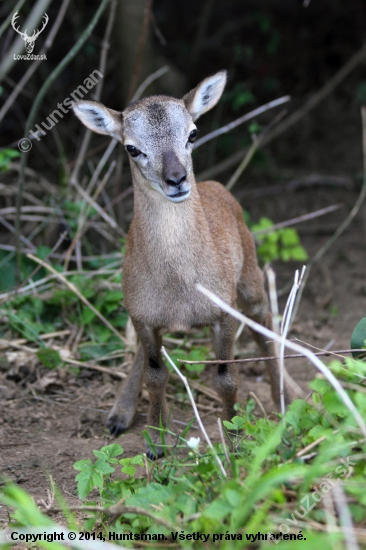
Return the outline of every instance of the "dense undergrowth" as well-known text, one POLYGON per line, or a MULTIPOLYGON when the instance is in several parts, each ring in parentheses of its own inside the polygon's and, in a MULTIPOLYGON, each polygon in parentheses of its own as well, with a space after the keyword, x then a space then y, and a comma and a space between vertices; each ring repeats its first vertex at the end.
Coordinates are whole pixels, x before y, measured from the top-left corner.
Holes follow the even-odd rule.
MULTIPOLYGON (((365 541, 365 531, 362 527, 366 517, 366 439, 328 381, 317 377, 311 384, 312 394, 308 400, 295 400, 284 417, 273 421, 266 418, 257 418, 253 413, 254 403, 250 400, 231 422, 223 422, 228 438, 213 446, 223 464, 226 475, 220 469, 215 457, 198 438, 189 437, 190 424, 181 434, 170 433, 173 444, 167 445, 165 458, 156 462, 149 462, 143 454, 124 459, 122 447, 116 443, 95 451, 95 458, 82 460, 75 464, 78 494, 88 517, 81 526, 60 495, 56 497, 70 528, 89 533, 101 541, 110 541, 134 548, 141 540, 151 540, 151 547, 164 548, 166 541, 175 542, 174 547, 191 548, 211 547, 240 549, 249 547, 268 548, 277 542, 284 548, 345 548, 344 539, 352 532, 361 541, 365 541), (336 516, 340 522, 341 528, 334 527, 336 516), (351 518, 356 530, 351 529, 352 523, 346 523, 351 518)), ((1 492, 1 498, 13 512, 12 530, 32 526, 53 529, 54 525, 19 487, 10 484, 1 492)), ((350 359, 344 364, 337 360, 332 362, 331 369, 348 389, 348 393, 362 415, 366 416, 366 398, 362 382, 365 376, 366 366, 362 361, 350 359)), ((44 547, 57 548, 45 542, 44 547)))
MULTIPOLYGON (((150 463, 144 454, 125 458, 123 448, 116 443, 94 451, 95 459, 86 458, 75 463, 77 489, 85 519, 84 523, 66 506, 61 494, 56 491, 56 499, 71 529, 88 533, 102 544, 107 541, 130 548, 147 541, 157 548, 163 548, 168 542, 183 548, 215 547, 240 549, 250 547, 267 548, 277 543, 286 548, 343 548, 345 537, 351 532, 362 541, 366 540, 363 524, 366 519, 366 438, 331 384, 319 376, 310 384, 311 394, 307 399, 293 402, 283 418, 279 415, 272 420, 254 415, 254 402, 250 400, 230 422, 224 422, 225 438, 214 444, 216 456, 199 439, 189 435, 193 419, 181 433, 161 434, 166 446, 165 458, 150 463), (217 456, 221 461, 226 475, 218 465, 217 456)), ((34 287, 16 295, 8 294, 0 307, 2 340, 23 337, 33 348, 33 356, 46 368, 79 368, 62 343, 47 345, 47 334, 57 334, 72 326, 83 327, 77 357, 79 363, 103 362, 112 369, 119 363, 125 347, 116 332, 123 333, 128 315, 121 305, 120 270, 100 263, 92 265, 82 273, 63 274, 74 287, 68 288, 43 266, 32 282, 34 287), (88 303, 81 302, 73 288, 77 288, 88 303), (109 325, 102 321, 108 317, 109 325)), ((11 528, 57 528, 50 518, 39 510, 28 494, 10 483, 1 492, 1 499, 9 508, 12 519, 11 528)), ((362 416, 366 417, 366 397, 363 383, 366 377, 366 363, 360 360, 333 361, 329 367, 341 382, 362 416)), ((184 344, 171 351, 172 359, 205 360, 209 354, 208 348, 200 343, 186 348, 184 344)), ((205 367, 201 364, 186 366, 186 375, 193 378, 205 367)), ((57 542, 38 542, 38 547, 61 548, 57 542)), ((39 250, 39 256, 46 257, 50 250, 39 250)), ((62 269, 55 262, 54 269, 62 274, 62 269)))

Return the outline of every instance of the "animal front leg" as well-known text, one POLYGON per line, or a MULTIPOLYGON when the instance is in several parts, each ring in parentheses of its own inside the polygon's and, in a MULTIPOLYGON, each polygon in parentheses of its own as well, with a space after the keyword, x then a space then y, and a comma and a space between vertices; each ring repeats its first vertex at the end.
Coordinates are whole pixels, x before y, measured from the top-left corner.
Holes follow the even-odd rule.
POLYGON ((144 379, 149 395, 149 407, 147 420, 149 427, 149 434, 155 449, 147 448, 147 456, 151 459, 155 459, 163 456, 164 452, 161 446, 161 436, 160 427, 166 428, 168 419, 168 409, 165 398, 165 391, 168 378, 168 370, 164 363, 160 352, 162 340, 157 330, 154 330, 139 323, 134 323, 136 330, 144 349, 145 360, 144 361, 144 379))

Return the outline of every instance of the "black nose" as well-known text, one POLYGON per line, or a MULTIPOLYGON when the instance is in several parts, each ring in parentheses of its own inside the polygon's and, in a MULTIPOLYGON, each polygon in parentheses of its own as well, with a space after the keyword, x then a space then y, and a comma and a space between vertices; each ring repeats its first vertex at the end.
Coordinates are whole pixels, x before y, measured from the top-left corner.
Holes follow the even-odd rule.
POLYGON ((186 177, 186 173, 182 171, 183 172, 175 172, 171 174, 170 173, 165 181, 170 185, 174 185, 174 186, 178 187, 185 181, 186 177))
POLYGON ((179 160, 177 156, 173 150, 163 152, 162 156, 163 166, 163 171, 162 175, 165 182, 170 185, 178 187, 186 180, 187 174, 185 168, 179 160))

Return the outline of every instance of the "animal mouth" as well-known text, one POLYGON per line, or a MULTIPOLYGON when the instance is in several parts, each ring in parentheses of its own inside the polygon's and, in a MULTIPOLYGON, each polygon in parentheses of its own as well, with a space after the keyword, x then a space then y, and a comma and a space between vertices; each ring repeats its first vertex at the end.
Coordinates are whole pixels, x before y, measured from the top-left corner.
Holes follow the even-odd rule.
POLYGON ((180 202, 188 198, 190 194, 190 188, 189 190, 183 191, 179 191, 178 193, 172 194, 166 194, 167 198, 172 201, 175 202, 180 202))
POLYGON ((188 191, 180 191, 177 193, 173 195, 169 195, 170 197, 175 198, 176 198, 187 195, 190 191, 191 190, 186 190, 188 191))

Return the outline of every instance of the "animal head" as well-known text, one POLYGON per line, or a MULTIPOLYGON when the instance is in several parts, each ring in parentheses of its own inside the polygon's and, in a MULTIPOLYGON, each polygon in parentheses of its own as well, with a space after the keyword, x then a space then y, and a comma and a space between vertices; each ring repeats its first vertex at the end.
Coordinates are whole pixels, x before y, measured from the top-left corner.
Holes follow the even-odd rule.
POLYGON ((148 193, 158 192, 171 202, 182 202, 190 196, 193 173, 191 156, 197 132, 195 121, 203 114, 215 106, 222 95, 226 82, 226 71, 221 71, 204 80, 180 100, 165 96, 152 96, 132 103, 121 113, 108 108, 99 103, 90 101, 80 101, 73 106, 73 110, 80 120, 92 131, 110 136, 122 142, 129 155, 132 173, 137 176, 148 193))
POLYGON ((25 29, 24 33, 20 31, 20 27, 16 28, 16 21, 19 16, 18 10, 12 17, 12 26, 15 31, 19 33, 22 38, 25 42, 26 53, 32 53, 34 48, 35 42, 39 35, 44 29, 48 22, 49 18, 46 12, 43 17, 44 19, 41 30, 34 30, 32 36, 27 36, 27 29, 25 29))

